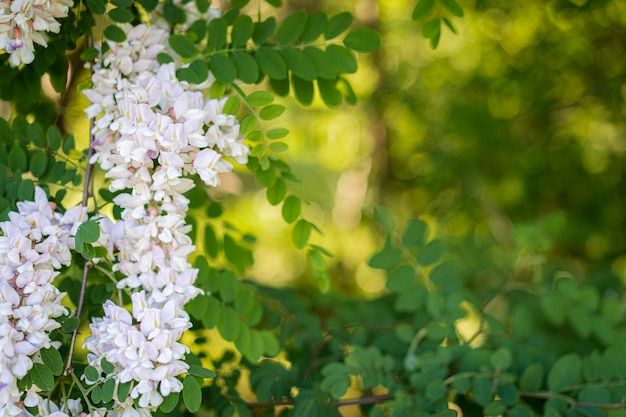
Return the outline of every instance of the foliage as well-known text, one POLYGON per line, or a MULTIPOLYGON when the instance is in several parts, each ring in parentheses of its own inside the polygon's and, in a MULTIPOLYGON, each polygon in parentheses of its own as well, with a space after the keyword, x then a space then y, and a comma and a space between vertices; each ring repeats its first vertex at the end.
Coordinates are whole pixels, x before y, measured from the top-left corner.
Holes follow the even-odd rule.
MULTIPOLYGON (((386 208, 374 208, 370 219, 380 236, 381 246, 369 257, 368 266, 384 273, 385 290, 369 298, 333 290, 333 274, 328 271, 330 252, 311 237, 321 230, 305 212, 306 200, 293 189, 299 180, 289 164, 277 155, 288 150, 289 129, 273 124, 287 110, 280 98, 291 95, 303 106, 312 106, 317 98, 331 109, 357 100, 348 77, 357 71, 357 54, 375 51, 382 45, 376 31, 354 24, 350 12, 336 13, 293 11, 280 20, 247 14, 248 1, 233 1, 231 8, 209 18, 209 2, 198 0, 190 3, 112 0, 90 0, 71 8, 58 33, 51 33, 47 49, 37 47, 32 65, 9 66, 8 53, 0 56, 2 99, 13 102, 11 118, 0 120, 0 216, 17 224, 15 210, 24 211, 28 200, 43 201, 60 216, 68 214, 78 198, 91 219, 73 223, 71 257, 53 282, 66 294, 68 313, 54 317, 49 346, 40 349, 17 384, 20 400, 11 404, 38 416, 58 411, 31 400, 34 395, 53 401, 64 415, 116 415, 121 412, 162 415, 236 415, 333 416, 352 406, 363 416, 455 416, 460 409, 467 416, 622 416, 626 386, 624 310, 620 292, 582 281, 561 267, 547 268, 540 274, 516 275, 496 286, 481 288, 466 260, 457 254, 458 243, 434 230, 435 223, 423 216, 401 222, 386 208), (114 45, 123 43, 129 35, 126 24, 139 25, 151 11, 163 18, 171 30, 165 50, 155 57, 159 64, 176 63, 175 78, 203 91, 207 100, 222 99, 222 117, 237 116, 239 131, 250 147, 246 166, 290 228, 291 244, 304 252, 317 288, 267 286, 245 277, 253 267, 256 238, 227 217, 227 208, 197 177, 184 195, 190 209, 183 224, 176 223, 170 232, 190 235, 194 245, 195 286, 200 289, 184 307, 187 314, 167 316, 172 308, 167 299, 159 301, 159 320, 188 318, 192 326, 181 339, 192 351, 184 353, 183 373, 162 375, 175 388, 144 391, 136 380, 119 378, 120 368, 109 355, 94 361, 93 350, 77 347, 77 332, 98 332, 106 316, 110 326, 145 331, 153 341, 159 332, 144 328, 135 293, 120 283, 134 275, 116 266, 123 263, 104 212, 119 224, 130 221, 122 198, 130 187, 108 188, 112 175, 99 173, 93 158, 94 129, 86 147, 57 117, 65 100, 75 100, 70 89, 93 90, 94 81, 67 83, 67 67, 79 68, 78 60, 97 66, 114 45), (60 96, 58 103, 43 93, 41 79, 45 73, 60 96), (204 17, 189 20, 189 3, 204 17), (98 48, 99 32, 105 43, 98 48)), ((514 224, 515 251, 538 256, 549 252, 565 220, 558 212, 539 221, 514 224)), ((457 33, 449 17, 464 17, 464 11, 455 0, 419 0, 413 9, 412 20, 423 22, 422 35, 434 49, 439 45, 442 24, 457 33)), ((3 268, 10 263, 10 245, 0 245, 3 268)), ((153 200, 141 210, 161 210, 153 200)), ((1 278, 13 286, 16 276, 5 274, 1 278)), ((8 221, 1 237, 9 238, 8 221)), ((175 107, 158 111, 177 113, 175 107)), ((192 158, 205 150, 191 151, 192 158)), ((283 3, 266 0, 273 7, 283 3)))

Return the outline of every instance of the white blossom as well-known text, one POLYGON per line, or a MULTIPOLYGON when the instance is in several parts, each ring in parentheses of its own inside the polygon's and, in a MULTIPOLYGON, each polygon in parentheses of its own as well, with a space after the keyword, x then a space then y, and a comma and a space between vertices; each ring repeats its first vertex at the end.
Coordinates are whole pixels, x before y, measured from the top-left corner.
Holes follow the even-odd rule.
MULTIPOLYGON (((25 376, 38 358, 38 351, 53 347, 48 333, 61 325, 54 319, 68 313, 60 302, 64 296, 52 283, 61 267, 70 265, 71 260, 70 249, 74 247, 74 237, 79 224, 86 220, 86 208, 76 207, 61 213, 54 211, 54 204, 49 202, 42 188, 36 188, 34 202, 21 202, 17 204, 18 211, 9 213, 9 221, 0 223, 0 408, 0 415, 22 415, 23 411, 20 404, 23 393, 17 389, 17 380, 25 376)), ((36 385, 27 393, 23 403, 28 406, 39 406, 41 397, 36 394, 36 385)), ((59 410, 47 408, 47 414, 59 410)))

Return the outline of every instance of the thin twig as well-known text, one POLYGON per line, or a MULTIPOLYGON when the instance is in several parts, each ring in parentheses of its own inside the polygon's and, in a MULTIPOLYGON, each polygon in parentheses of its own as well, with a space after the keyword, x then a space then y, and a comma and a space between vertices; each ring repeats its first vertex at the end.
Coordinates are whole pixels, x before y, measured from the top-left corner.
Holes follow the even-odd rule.
MULTIPOLYGON (((90 123, 89 140, 87 156, 87 162, 82 199, 82 207, 88 207, 90 186, 92 178, 93 167, 89 162, 93 153, 93 149, 92 145, 93 141, 93 132, 94 122, 91 118, 90 123)), ((91 262, 85 260, 84 265, 78 304, 76 312, 76 317, 80 320, 84 301, 87 279, 91 266, 91 262)), ((72 372, 72 363, 76 341, 78 335, 80 331, 80 321, 79 324, 72 334, 66 366, 65 373, 67 375, 72 372)), ((91 37, 87 37, 88 46, 91 46, 91 37)))
MULTIPOLYGON (((366 397, 347 399, 338 401, 335 405, 336 408, 347 406, 362 405, 369 405, 381 403, 393 399, 393 395, 389 394, 382 395, 378 395, 366 397)), ((247 407, 251 409, 284 406, 292 406, 295 402, 292 400, 287 400, 280 402, 267 401, 265 402, 246 402, 247 407)))
MULTIPOLYGON (((561 398, 565 401, 570 405, 576 407, 585 407, 604 408, 608 408, 619 409, 626 408, 626 403, 623 402, 619 403, 601 403, 597 402, 577 401, 573 399, 568 397, 568 398, 561 398)), ((519 391, 519 395, 524 397, 528 397, 544 399, 548 399, 556 397, 562 397, 556 393, 552 392, 541 392, 519 391)))

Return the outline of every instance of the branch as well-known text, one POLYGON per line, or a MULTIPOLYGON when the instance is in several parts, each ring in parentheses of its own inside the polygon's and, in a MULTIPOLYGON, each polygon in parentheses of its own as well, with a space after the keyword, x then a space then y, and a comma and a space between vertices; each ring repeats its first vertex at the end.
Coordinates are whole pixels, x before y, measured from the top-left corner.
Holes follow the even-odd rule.
MULTIPOLYGON (((89 193, 93 170, 93 165, 89 162, 93 153, 92 141, 93 143, 93 132, 94 122, 92 118, 90 124, 89 139, 87 157, 87 162, 82 199, 81 203, 83 207, 88 207, 89 193)), ((91 262, 85 259, 78 304, 76 312, 76 317, 80 320, 83 306, 88 274, 91 267, 91 262)), ((70 344, 68 357, 65 370, 66 375, 72 372, 72 363, 76 341, 78 335, 80 330, 80 321, 78 326, 73 332, 70 344)), ((88 37, 88 43, 91 47, 91 37, 88 37)))
POLYGON ((525 397, 537 398, 544 399, 549 399, 557 397, 566 401, 570 405, 574 407, 585 407, 604 408, 621 409, 626 408, 626 404, 623 400, 621 403, 603 403, 595 402, 577 401, 569 397, 560 395, 558 393, 550 392, 541 392, 519 391, 519 395, 525 397))
MULTIPOLYGON (((370 405, 385 402, 394 398, 392 394, 385 394, 383 395, 379 395, 350 399, 340 400, 336 402, 335 407, 338 408, 346 406, 361 405, 370 405)), ((291 399, 280 402, 269 401, 263 402, 246 402, 247 407, 251 409, 284 406, 293 406, 295 402, 291 399)))

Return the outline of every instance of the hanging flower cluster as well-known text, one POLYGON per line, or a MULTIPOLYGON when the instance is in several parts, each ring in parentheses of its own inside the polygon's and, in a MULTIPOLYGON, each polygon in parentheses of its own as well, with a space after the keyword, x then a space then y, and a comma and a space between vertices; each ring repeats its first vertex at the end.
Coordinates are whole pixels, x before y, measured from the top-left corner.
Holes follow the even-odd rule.
POLYGON ((249 150, 239 133, 239 125, 234 116, 222 113, 225 100, 205 99, 198 87, 177 80, 175 63, 158 65, 156 56, 168 42, 166 32, 143 25, 134 27, 122 25, 128 40, 118 44, 113 43, 93 69, 93 88, 83 91, 92 104, 86 111, 94 121, 94 156, 90 162, 100 164, 110 182, 109 190, 123 192, 115 197, 114 203, 122 208, 121 220, 116 223, 106 220, 100 222, 102 229, 101 244, 109 248, 114 270, 122 275, 118 288, 132 293, 132 313, 110 301, 104 305, 105 317, 94 319, 91 325, 92 335, 85 341, 89 364, 102 372, 102 360, 106 359, 115 369, 111 375, 118 384, 131 382, 130 399, 118 398, 114 408, 120 412, 135 413, 133 399, 144 410, 155 410, 168 394, 182 391, 182 385, 176 377, 187 371, 188 365, 183 360, 189 349, 178 341, 185 330, 192 326, 183 306, 201 291, 193 285, 198 273, 187 260, 195 248, 189 236, 190 226, 184 223, 190 201, 182 194, 194 187, 194 181, 186 176, 197 173, 208 186, 219 186, 218 173, 232 170, 232 166, 224 157, 246 164, 249 150))
POLYGON ((1 0, 0 5, 0 51, 4 51, 10 54, 10 62, 12 66, 17 66, 21 63, 28 64, 34 60, 34 43, 47 47, 45 32, 59 33, 61 24, 56 20, 67 16, 69 8, 74 3, 70 0, 1 0))
MULTIPOLYGON (((39 351, 53 346, 48 333, 61 326, 55 319, 68 313, 60 302, 64 296, 52 282, 63 266, 69 266, 71 262, 70 249, 74 249, 74 237, 79 224, 86 220, 86 208, 76 207, 61 213, 54 211, 54 204, 48 202, 46 194, 40 187, 35 190, 35 202, 18 202, 18 212, 9 213, 9 221, 0 223, 1 234, 0 239, 0 415, 12 416, 23 415, 20 391, 17 386, 17 380, 23 378, 32 367, 34 362, 40 361, 39 351)), ((37 406, 42 400, 33 388, 27 395, 24 405, 37 406)))

